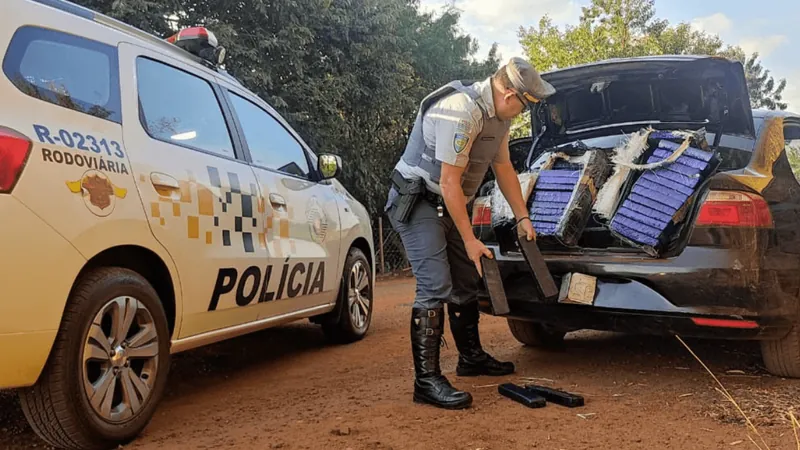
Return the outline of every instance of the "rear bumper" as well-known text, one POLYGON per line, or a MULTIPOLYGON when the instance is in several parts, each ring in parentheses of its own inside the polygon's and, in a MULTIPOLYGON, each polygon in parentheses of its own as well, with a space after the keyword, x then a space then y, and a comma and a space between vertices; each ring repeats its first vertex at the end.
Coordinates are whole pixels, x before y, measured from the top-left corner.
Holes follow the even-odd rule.
POLYGON ((36 332, 8 334, 0 334, 0 347, 2 354, 0 368, 0 389, 14 388, 30 386, 36 382, 47 359, 58 330, 36 332))
POLYGON ((85 263, 84 259, 73 246, 30 210, 12 196, 0 195, 0 217, 4 218, 0 226, 0 248, 2 252, 0 259, 0 272, 3 281, 0 285, 0 389, 25 386, 35 383, 46 362, 51 347, 60 325, 64 308, 75 278, 85 263))
MULTIPOLYGON (((796 276, 800 263, 796 256, 777 253, 762 257, 755 261, 743 251, 717 248, 687 247, 679 257, 659 260, 635 255, 545 255, 548 267, 559 285, 563 274, 577 272, 597 276, 597 291, 594 305, 544 304, 536 296, 529 268, 521 256, 516 254, 501 254, 498 248, 494 248, 510 307, 509 317, 561 325, 570 329, 583 328, 655 334, 680 333, 687 336, 760 339, 772 339, 786 334, 798 317, 800 278, 796 276), (754 321, 759 325, 755 328, 729 328, 698 326, 691 320, 697 317, 754 321)), ((481 294, 481 304, 484 312, 491 313, 486 292, 481 294)))

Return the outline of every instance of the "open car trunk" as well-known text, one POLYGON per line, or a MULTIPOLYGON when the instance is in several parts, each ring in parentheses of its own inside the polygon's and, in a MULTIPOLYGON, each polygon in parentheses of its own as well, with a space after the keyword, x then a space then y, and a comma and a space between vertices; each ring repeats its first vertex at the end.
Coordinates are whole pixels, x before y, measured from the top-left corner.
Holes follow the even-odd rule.
MULTIPOLYGON (((720 171, 737 169, 746 166, 748 156, 725 145, 725 140, 740 139, 753 142, 755 131, 742 64, 719 58, 683 57, 649 57, 626 60, 616 60, 565 69, 543 75, 557 90, 557 94, 531 109, 533 139, 517 141, 512 144, 512 156, 519 171, 530 215, 537 230, 539 247, 544 252, 639 252, 655 257, 674 256, 685 247, 710 180, 720 171)), ((513 214, 498 189, 490 182, 480 191, 491 200, 491 229, 502 251, 517 250, 513 214)))

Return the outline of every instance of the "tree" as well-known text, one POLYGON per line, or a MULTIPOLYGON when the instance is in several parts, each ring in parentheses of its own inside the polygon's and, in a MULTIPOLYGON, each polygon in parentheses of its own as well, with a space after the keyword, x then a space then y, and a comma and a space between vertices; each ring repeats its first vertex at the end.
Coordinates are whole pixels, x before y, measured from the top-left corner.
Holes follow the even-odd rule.
POLYGON ((751 98, 753 108, 785 109, 787 105, 780 100, 787 81, 781 80, 778 85, 758 61, 758 52, 747 57, 741 48, 723 44, 718 36, 692 29, 688 23, 681 23, 673 27, 667 20, 656 18, 655 0, 593 0, 590 6, 584 7, 578 24, 560 29, 553 24, 549 17, 544 16, 537 26, 519 30, 520 42, 533 64, 542 70, 549 70, 611 58, 666 54, 693 54, 718 55, 741 61, 744 66, 751 98))
POLYGON ((731 50, 726 56, 739 61, 743 64, 748 85, 749 95, 751 99, 751 103, 754 108, 765 108, 773 110, 785 110, 789 105, 783 101, 782 95, 787 83, 786 79, 782 79, 776 84, 774 78, 770 76, 770 71, 765 69, 759 61, 759 53, 756 52, 747 57, 745 53, 741 48, 738 47, 731 50))
POLYGON ((226 69, 246 86, 272 105, 295 128, 315 152, 340 154, 346 165, 341 182, 374 214, 380 213, 387 195, 391 170, 403 150, 420 101, 429 91, 455 78, 482 78, 492 73, 498 65, 495 48, 485 61, 471 61, 478 47, 474 39, 457 31, 459 14, 450 7, 438 15, 420 14, 417 0, 295 0, 291 1, 261 0, 171 0, 167 2, 150 0, 77 0, 82 4, 163 37, 173 33, 175 28, 201 25, 209 27, 228 51, 226 69))

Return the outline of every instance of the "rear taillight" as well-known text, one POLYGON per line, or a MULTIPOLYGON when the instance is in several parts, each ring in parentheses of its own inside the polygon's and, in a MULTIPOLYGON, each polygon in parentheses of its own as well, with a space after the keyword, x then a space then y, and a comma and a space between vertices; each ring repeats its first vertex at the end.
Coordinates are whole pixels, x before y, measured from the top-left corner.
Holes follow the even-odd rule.
POLYGON ((698 326, 710 327, 725 328, 750 329, 754 329, 759 327, 758 323, 746 320, 724 319, 703 318, 699 317, 693 317, 691 320, 698 326))
POLYGON ((696 222, 696 226, 740 227, 763 228, 769 228, 773 226, 772 217, 767 202, 759 195, 736 191, 710 191, 702 206, 696 222))
POLYGON ((491 201, 490 197, 479 197, 474 201, 472 216, 472 226, 487 226, 491 225, 491 201))
POLYGON ((16 184, 26 164, 31 148, 32 142, 25 136, 13 130, 4 127, 0 127, 0 194, 10 193, 16 184))

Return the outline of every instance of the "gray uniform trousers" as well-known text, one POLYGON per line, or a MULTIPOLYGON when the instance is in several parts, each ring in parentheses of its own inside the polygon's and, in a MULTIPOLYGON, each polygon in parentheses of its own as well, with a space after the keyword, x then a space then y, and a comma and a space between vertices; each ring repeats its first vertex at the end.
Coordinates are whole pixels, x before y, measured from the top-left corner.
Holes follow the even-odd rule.
POLYGON ((446 215, 439 218, 436 208, 426 200, 420 199, 410 215, 409 220, 405 223, 399 223, 389 214, 391 224, 400 235, 417 283, 414 308, 432 309, 442 307, 444 303, 451 302, 461 306, 477 301, 477 292, 480 286, 481 278, 473 262, 469 259, 461 236, 452 219, 446 215))

